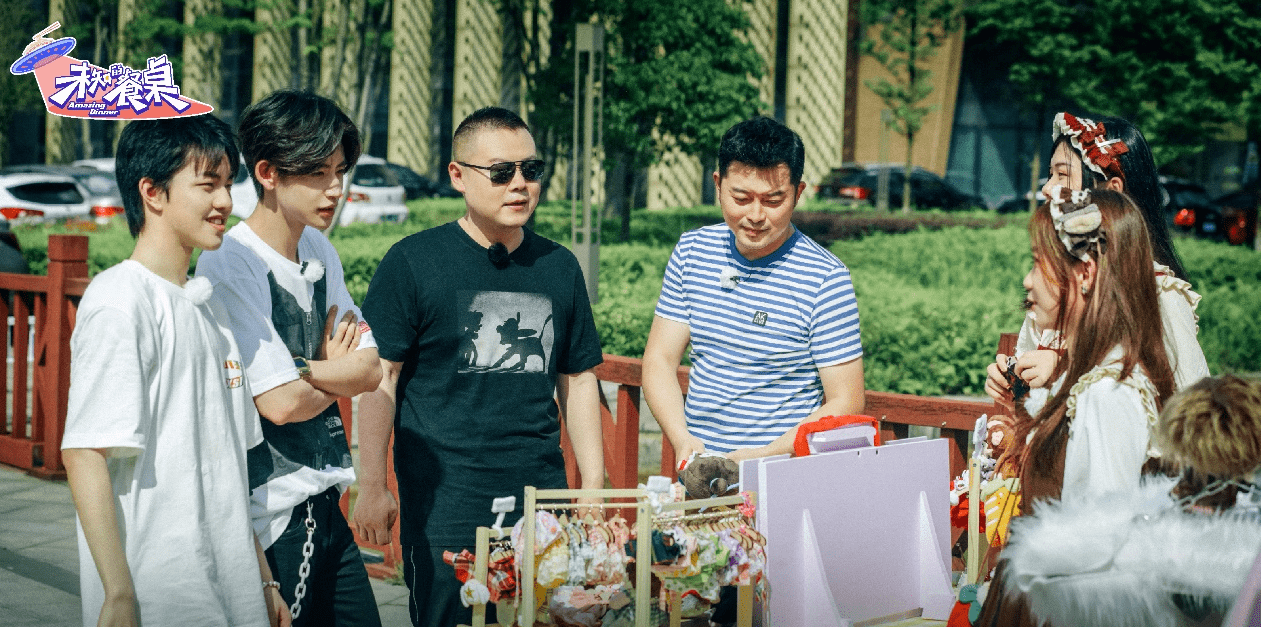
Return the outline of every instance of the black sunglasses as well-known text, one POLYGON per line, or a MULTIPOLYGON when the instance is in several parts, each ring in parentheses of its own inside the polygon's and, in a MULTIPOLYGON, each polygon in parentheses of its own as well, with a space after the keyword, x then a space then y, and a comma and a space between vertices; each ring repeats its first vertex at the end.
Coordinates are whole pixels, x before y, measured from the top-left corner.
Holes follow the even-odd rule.
POLYGON ((460 165, 486 171, 490 182, 495 185, 505 185, 511 181, 519 167, 523 177, 526 181, 536 181, 540 179, 545 167, 545 161, 537 159, 514 162, 503 162, 488 166, 481 166, 457 161, 460 165))

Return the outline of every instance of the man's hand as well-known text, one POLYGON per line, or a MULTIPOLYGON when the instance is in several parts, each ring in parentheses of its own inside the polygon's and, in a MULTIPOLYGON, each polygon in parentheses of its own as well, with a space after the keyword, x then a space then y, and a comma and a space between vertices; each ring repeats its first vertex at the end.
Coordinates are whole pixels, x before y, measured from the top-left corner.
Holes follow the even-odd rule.
POLYGON ((372 544, 387 545, 392 541, 391 531, 398 517, 398 505, 392 493, 385 489, 366 487, 361 483, 354 510, 353 518, 356 529, 360 536, 372 544))
POLYGON ((334 304, 328 312, 324 332, 325 341, 321 344, 317 360, 331 360, 349 353, 357 349, 361 335, 354 312, 350 311, 345 312, 340 321, 337 321, 338 308, 334 304))
POLYGON ((676 472, 681 463, 685 460, 689 459, 693 453, 705 453, 705 445, 703 441, 696 437, 688 433, 677 442, 671 441, 675 451, 675 466, 676 472))
POLYGON ((264 592, 269 622, 272 627, 291 627, 292 623, 292 618, 288 607, 285 603, 278 589, 274 588, 267 588, 264 592))
POLYGON ((987 378, 985 386, 985 391, 996 403, 1010 411, 1014 409, 1013 396, 1005 374, 1008 356, 1000 353, 994 362, 987 366, 987 378))
POLYGON ((139 625, 135 596, 121 595, 117 596, 107 595, 98 618, 98 627, 135 627, 139 625))

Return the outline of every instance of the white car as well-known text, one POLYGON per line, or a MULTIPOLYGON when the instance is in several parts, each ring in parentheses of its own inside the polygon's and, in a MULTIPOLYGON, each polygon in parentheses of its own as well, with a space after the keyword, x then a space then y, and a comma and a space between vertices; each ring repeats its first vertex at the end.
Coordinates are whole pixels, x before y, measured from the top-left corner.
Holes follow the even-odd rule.
POLYGON ((27 172, 0 175, 0 215, 12 222, 36 222, 62 220, 69 218, 86 219, 91 218, 90 194, 73 178, 67 175, 42 172, 27 172))
POLYGON ((89 167, 106 172, 112 173, 115 172, 115 160, 112 156, 107 158, 100 158, 82 159, 73 161, 71 165, 76 166, 89 167))
MULTIPOLYGON (((404 203, 405 190, 392 171, 387 168, 383 159, 364 154, 358 161, 353 178, 346 193, 346 202, 338 223, 343 226, 354 222, 373 223, 400 223, 406 219, 409 211, 404 203)), ((233 214, 243 219, 252 213, 258 201, 255 189, 247 168, 242 164, 232 186, 233 214)))
POLYGON ((364 155, 359 158, 350 184, 340 222, 343 226, 352 222, 379 223, 401 223, 408 217, 408 210, 405 204, 405 190, 392 170, 387 167, 384 159, 368 155, 364 155))

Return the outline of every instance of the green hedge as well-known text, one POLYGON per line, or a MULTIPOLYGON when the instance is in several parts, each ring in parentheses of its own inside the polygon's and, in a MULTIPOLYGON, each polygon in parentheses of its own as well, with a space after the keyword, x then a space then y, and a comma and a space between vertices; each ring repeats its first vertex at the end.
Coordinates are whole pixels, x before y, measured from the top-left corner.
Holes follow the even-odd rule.
MULTIPOLYGON (((924 395, 983 394, 984 369, 992 359, 1000 332, 1018 330, 1023 314, 1021 281, 1031 265, 1023 218, 1001 219, 985 213, 956 214, 916 213, 911 218, 857 211, 821 218, 811 211, 811 225, 839 224, 847 236, 829 247, 851 269, 860 308, 867 388, 924 395), (873 225, 887 224, 891 234, 860 225, 865 213, 873 225)), ((679 235, 690 228, 722 221, 716 208, 702 207, 634 213, 630 244, 615 243, 621 224, 616 220, 604 220, 600 256, 599 301, 593 309, 605 352, 638 357, 642 354, 666 262, 679 235)), ((1213 373, 1261 370, 1261 252, 1182 237, 1175 242, 1197 291, 1204 297, 1199 306, 1200 340, 1213 373)), ((408 234, 455 219, 464 212, 462 199, 410 202, 411 214, 402 225, 354 225, 338 229, 331 239, 341 254, 351 295, 361 303, 373 272, 389 246, 408 234)), ((128 256, 134 243, 120 222, 91 233, 90 269, 93 274, 128 256)), ((569 241, 570 203, 546 203, 536 213, 535 231, 564 243, 569 241)), ((66 228, 14 227, 35 273, 46 268, 46 235, 66 228)))

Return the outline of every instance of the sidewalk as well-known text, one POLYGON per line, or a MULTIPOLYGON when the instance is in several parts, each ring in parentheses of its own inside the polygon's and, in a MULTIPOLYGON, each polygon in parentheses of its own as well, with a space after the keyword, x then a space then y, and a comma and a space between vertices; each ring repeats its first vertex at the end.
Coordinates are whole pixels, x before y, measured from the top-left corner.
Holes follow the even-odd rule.
MULTIPOLYGON (((79 594, 79 561, 75 529, 75 512, 68 484, 62 481, 47 481, 31 477, 12 467, 0 465, 0 592, 0 624, 9 627, 68 627, 82 624, 79 594)), ((407 603, 407 587, 373 579, 372 584, 384 627, 402 627, 410 625, 407 603)))

